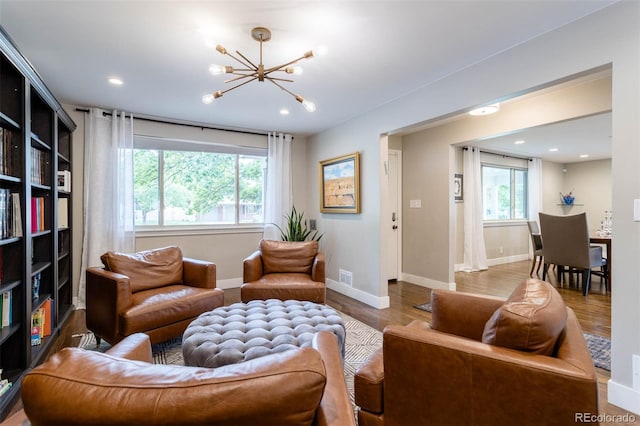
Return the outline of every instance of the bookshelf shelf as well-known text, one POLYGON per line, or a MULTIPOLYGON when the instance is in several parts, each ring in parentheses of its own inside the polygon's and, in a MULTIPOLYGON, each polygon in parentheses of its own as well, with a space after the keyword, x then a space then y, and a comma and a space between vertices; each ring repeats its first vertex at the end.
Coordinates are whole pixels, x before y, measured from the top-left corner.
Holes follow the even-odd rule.
POLYGON ((8 415, 20 394, 20 385, 24 374, 43 360, 55 345, 56 337, 73 309, 73 285, 70 274, 72 269, 72 229, 58 230, 58 223, 71 225, 72 191, 60 191, 57 184, 59 172, 71 177, 72 159, 72 134, 76 126, 27 59, 23 57, 0 26, 0 202, 0 309, 0 367, 3 379, 8 379, 12 384, 11 388, 0 397, 0 423, 8 415), (59 199, 64 199, 68 209, 63 213, 58 213, 59 199), (40 334, 32 333, 40 327, 40 334))

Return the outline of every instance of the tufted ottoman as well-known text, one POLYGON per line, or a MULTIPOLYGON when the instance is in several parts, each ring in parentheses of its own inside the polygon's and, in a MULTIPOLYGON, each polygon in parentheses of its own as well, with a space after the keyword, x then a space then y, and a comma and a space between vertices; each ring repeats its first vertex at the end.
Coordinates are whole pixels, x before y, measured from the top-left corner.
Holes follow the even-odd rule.
POLYGON ((185 366, 215 367, 242 362, 295 348, 310 346, 313 335, 317 332, 325 330, 331 331, 336 335, 344 358, 344 348, 346 333, 342 319, 336 311, 325 305, 305 301, 268 299, 270 300, 255 300, 245 303, 236 303, 229 306, 220 307, 202 314, 189 325, 183 335, 182 348, 185 366))

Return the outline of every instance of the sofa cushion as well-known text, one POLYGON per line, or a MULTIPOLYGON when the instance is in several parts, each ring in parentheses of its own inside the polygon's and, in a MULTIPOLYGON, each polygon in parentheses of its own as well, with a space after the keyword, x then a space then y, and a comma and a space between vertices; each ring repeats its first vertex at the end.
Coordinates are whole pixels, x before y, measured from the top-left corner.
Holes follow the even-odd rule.
POLYGON ((528 279, 517 287, 503 305, 497 309, 485 325, 482 341, 493 345, 550 356, 554 354, 557 339, 565 327, 567 319, 567 309, 559 293, 549 283, 535 279, 528 279))
POLYGON ((314 259, 318 251, 318 241, 295 242, 268 240, 262 240, 259 245, 262 257, 264 274, 279 273, 296 273, 311 274, 311 271, 314 259))
POLYGON ((180 248, 176 246, 167 247, 139 252, 130 254, 111 251, 104 253, 101 257, 102 262, 107 270, 128 276, 130 281, 132 292, 140 291, 164 286, 172 284, 182 284, 183 280, 183 257, 180 248))

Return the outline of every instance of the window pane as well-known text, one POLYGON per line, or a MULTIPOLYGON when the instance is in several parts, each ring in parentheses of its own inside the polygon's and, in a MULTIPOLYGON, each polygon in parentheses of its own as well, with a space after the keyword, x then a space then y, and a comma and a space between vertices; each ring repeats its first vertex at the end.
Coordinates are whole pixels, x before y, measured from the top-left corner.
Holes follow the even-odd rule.
POLYGON ((154 150, 134 150, 134 186, 135 208, 135 225, 159 225, 159 218, 158 214, 160 202, 159 203, 158 170, 158 151, 154 150))
POLYGON ((509 219, 511 214, 511 176, 510 169, 506 168, 501 168, 482 166, 483 203, 484 220, 500 220, 509 219))
POLYGON ((263 208, 266 165, 266 158, 261 157, 239 156, 239 223, 264 223, 264 218, 263 208))
POLYGON ((527 218, 527 172, 524 170, 514 169, 514 215, 513 219, 523 219, 527 218))
POLYGON ((192 152, 164 151, 164 225, 221 224, 235 223, 235 154, 225 154, 192 152))

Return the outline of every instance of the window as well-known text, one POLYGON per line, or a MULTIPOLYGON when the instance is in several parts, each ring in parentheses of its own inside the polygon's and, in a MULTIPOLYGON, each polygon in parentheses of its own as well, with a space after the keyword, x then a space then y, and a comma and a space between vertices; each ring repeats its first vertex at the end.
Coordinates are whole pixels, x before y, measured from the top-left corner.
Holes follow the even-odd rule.
POLYGON ((484 164, 482 164, 483 216, 484 220, 506 220, 527 219, 527 170, 519 168, 484 164))
POLYGON ((137 138, 134 153, 135 226, 140 227, 160 227, 262 224, 264 220, 263 208, 264 202, 266 167, 266 150, 258 148, 248 148, 183 142, 161 143, 137 138))

